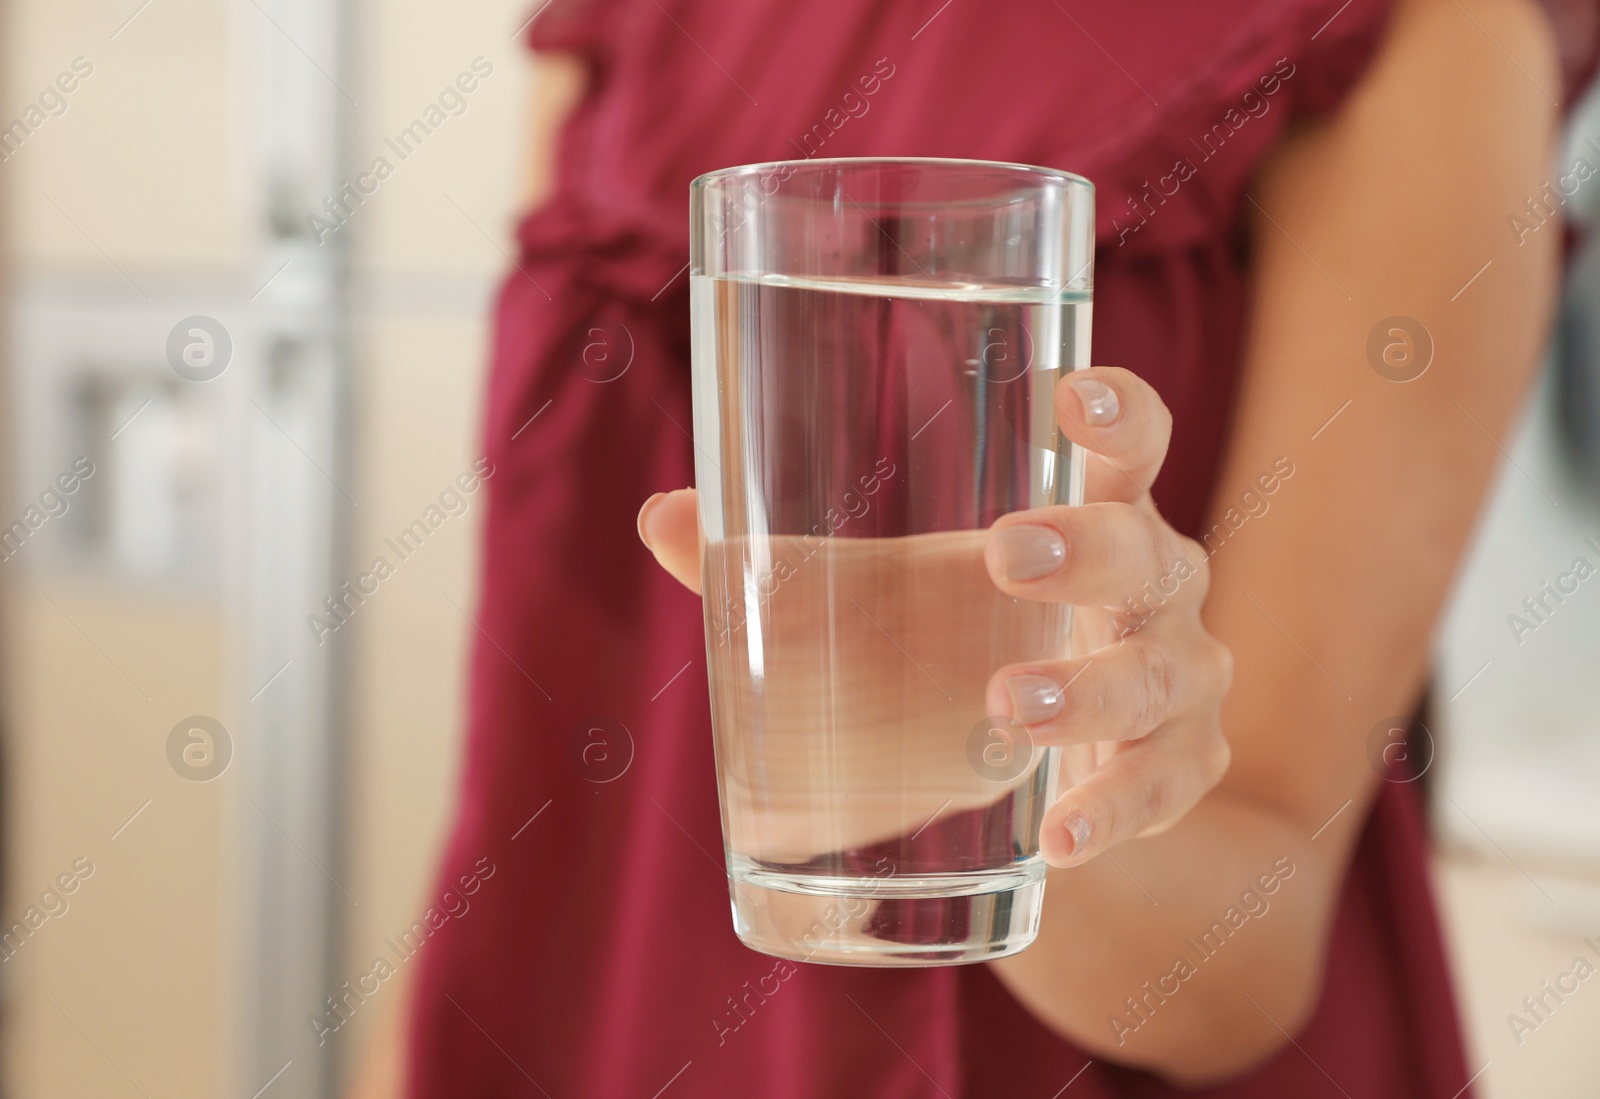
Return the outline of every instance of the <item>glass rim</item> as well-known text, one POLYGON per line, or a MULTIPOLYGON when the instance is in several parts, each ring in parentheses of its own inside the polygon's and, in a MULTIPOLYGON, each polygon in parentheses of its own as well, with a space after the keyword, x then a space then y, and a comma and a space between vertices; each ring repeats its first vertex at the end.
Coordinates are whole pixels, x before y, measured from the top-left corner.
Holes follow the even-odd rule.
POLYGON ((691 192, 703 190, 719 181, 754 175, 762 175, 788 167, 797 169, 809 167, 865 167, 875 165, 924 165, 983 169, 1000 173, 1020 173, 1086 189, 1092 196, 1096 186, 1084 176, 1062 169, 1016 162, 968 158, 927 157, 903 156, 899 157, 833 157, 767 161, 726 167, 701 174, 690 181, 691 192))

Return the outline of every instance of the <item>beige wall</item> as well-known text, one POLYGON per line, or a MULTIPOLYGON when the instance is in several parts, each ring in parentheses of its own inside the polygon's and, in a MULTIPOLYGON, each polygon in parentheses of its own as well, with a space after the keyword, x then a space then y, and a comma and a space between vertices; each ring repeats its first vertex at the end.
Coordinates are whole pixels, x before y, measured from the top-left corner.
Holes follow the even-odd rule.
POLYGON ((6 174, 7 222, 15 275, 67 269, 121 279, 104 254, 131 273, 239 267, 248 248, 237 135, 231 128, 239 107, 230 6, 209 0, 160 0, 139 13, 113 40, 111 36, 138 5, 100 0, 68 4, 31 0, 11 0, 6 9, 3 88, 0 112, 9 122, 80 55, 95 66, 93 72, 69 98, 66 113, 48 120, 1 169, 6 174))
MULTIPOLYGON (((0 568, 6 586, 4 711, 11 776, 6 793, 9 851, 3 920, 9 927, 81 855, 94 865, 62 916, 45 923, 0 970, 9 1010, 1 1056, 7 1095, 72 1097, 126 1093, 129 1077, 150 1094, 200 1099, 218 1094, 225 1076, 224 907, 227 778, 211 784, 187 783, 167 765, 163 745, 173 723, 193 713, 229 716, 224 700, 223 622, 215 602, 106 588, 52 572, 42 546, 30 545, 0 568)), ((144 300, 116 269, 140 278, 178 270, 212 273, 241 265, 242 232, 227 122, 233 102, 226 7, 200 0, 162 0, 112 40, 131 7, 98 0, 82 4, 11 3, 5 8, 0 114, 13 119, 80 55, 94 65, 59 117, 51 117, 2 166, 7 267, 14 284, 67 275, 105 286, 116 300, 144 300)), ((16 510, 16 493, 6 492, 6 522, 16 510)))
POLYGON ((7 809, 12 828, 5 922, 17 921, 82 856, 93 869, 69 897, 66 912, 42 924, 5 965, 4 978, 12 992, 4 1045, 8 1094, 24 1097, 121 1095, 129 1077, 151 1095, 207 1099, 219 1093, 222 907, 225 780, 199 785, 176 776, 161 748, 173 723, 194 713, 222 713, 219 617, 204 605, 57 588, 13 594, 4 641, 11 656, 5 691, 13 773, 7 809))
POLYGON ((1596 952, 1584 942, 1590 936, 1600 939, 1600 879, 1570 870, 1554 870, 1525 860, 1521 867, 1496 854, 1457 850, 1439 863, 1435 876, 1472 1071, 1487 1065, 1474 1091, 1482 1099, 1520 1099, 1531 1096, 1576 1099, 1594 1094, 1600 1075, 1600 995, 1594 979, 1578 982, 1578 991, 1557 1005, 1547 995, 1546 1004, 1555 1008, 1533 1031, 1514 1032, 1508 1020, 1513 1013, 1532 1023, 1535 1019, 1522 1004, 1525 997, 1545 995, 1544 981, 1553 985, 1581 957, 1593 965, 1596 952))

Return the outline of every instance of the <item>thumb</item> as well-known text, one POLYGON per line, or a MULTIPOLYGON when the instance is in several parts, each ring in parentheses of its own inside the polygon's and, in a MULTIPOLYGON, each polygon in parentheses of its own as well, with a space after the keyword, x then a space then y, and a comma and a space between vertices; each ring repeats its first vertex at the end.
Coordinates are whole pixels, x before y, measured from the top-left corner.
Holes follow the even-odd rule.
POLYGON ((687 488, 666 493, 657 493, 645 501, 638 515, 638 529, 641 539, 666 571, 696 594, 700 594, 700 542, 697 511, 697 495, 695 489, 687 488))

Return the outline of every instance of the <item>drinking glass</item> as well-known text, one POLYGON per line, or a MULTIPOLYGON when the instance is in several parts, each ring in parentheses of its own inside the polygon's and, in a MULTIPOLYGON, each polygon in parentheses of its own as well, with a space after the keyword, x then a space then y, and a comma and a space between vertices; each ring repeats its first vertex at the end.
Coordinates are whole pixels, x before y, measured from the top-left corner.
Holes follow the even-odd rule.
POLYGON ((1037 934, 1046 868, 1037 851, 1040 820, 1055 791, 1057 750, 1032 745, 1023 727, 986 711, 986 681, 1003 664, 1068 655, 1069 607, 1011 599, 994 587, 982 559, 988 526, 1007 511, 1082 501, 1082 456, 1058 431, 1052 394, 1063 372, 1089 364, 1094 188, 1062 170, 963 159, 850 159, 765 163, 710 172, 691 184, 692 375, 705 625, 721 811, 736 933, 750 948, 794 960, 877 966, 931 965, 990 960, 1024 949, 1037 934))

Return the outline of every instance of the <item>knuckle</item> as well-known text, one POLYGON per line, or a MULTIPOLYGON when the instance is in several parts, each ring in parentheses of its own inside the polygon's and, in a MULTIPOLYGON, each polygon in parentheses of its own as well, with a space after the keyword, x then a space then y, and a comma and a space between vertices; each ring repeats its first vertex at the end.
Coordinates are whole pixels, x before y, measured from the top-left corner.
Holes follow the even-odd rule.
POLYGON ((1120 822, 1120 816, 1113 798, 1104 797, 1096 799, 1093 804, 1084 806, 1084 811, 1088 813, 1091 823, 1092 846, 1096 843, 1102 847, 1109 843, 1114 842, 1120 822))
POLYGON ((1176 539, 1165 520, 1155 511, 1135 508, 1138 515, 1140 549, 1145 559, 1146 569, 1156 576, 1164 576, 1172 569, 1177 559, 1176 539))
POLYGON ((1139 645, 1134 649, 1136 665, 1137 685, 1135 705, 1135 724, 1138 735, 1145 735, 1157 728, 1165 719, 1170 707, 1174 684, 1174 666, 1165 650, 1157 645, 1139 645))
POLYGON ((1085 664, 1066 663, 1061 665, 1055 677, 1061 685, 1062 710, 1056 720, 1070 726, 1083 719, 1092 706, 1093 700, 1087 688, 1093 674, 1093 658, 1085 664))
POLYGON ((1173 804, 1173 787, 1167 783, 1152 779, 1145 784, 1142 819, 1147 826, 1163 822, 1175 814, 1176 808, 1173 804))
POLYGON ((1210 646, 1213 676, 1219 688, 1219 697, 1226 695, 1231 688, 1234 675, 1235 659, 1230 647, 1215 638, 1210 638, 1210 646))
POLYGON ((1152 388, 1150 392, 1149 409, 1137 447, 1141 459, 1154 469, 1164 463, 1169 448, 1173 423, 1172 413, 1152 388))
POLYGON ((1139 526, 1142 517, 1137 506, 1123 502, 1107 502, 1104 506, 1104 523, 1099 541, 1100 553, 1095 565, 1109 573, 1125 573, 1139 560, 1141 547, 1139 526))
POLYGON ((1219 727, 1212 730, 1203 749, 1200 770, 1207 789, 1216 786, 1226 774, 1231 764, 1231 746, 1219 727))
POLYGON ((1082 715, 1090 723, 1098 727, 1121 716, 1115 712, 1116 704, 1109 678, 1098 670, 1089 669, 1080 678, 1084 688, 1078 696, 1082 705, 1082 715))
POLYGON ((1147 383, 1143 383, 1148 396, 1148 405, 1150 412, 1150 423, 1152 429, 1161 433, 1164 442, 1166 437, 1170 432, 1173 422, 1172 412, 1156 389, 1147 383))
POLYGON ((1150 427, 1158 427, 1170 424, 1172 419, 1170 410, 1155 387, 1137 373, 1124 367, 1112 367, 1114 379, 1126 398, 1137 405, 1149 418, 1150 427))
POLYGON ((1203 545, 1191 538, 1175 534, 1176 544, 1175 555, 1187 565, 1193 589, 1202 600, 1208 592, 1211 576, 1209 555, 1203 545))
POLYGON ((1131 793, 1130 807, 1132 811, 1131 830, 1136 833, 1160 824, 1176 814, 1173 786, 1152 772, 1140 775, 1137 786, 1131 793))

